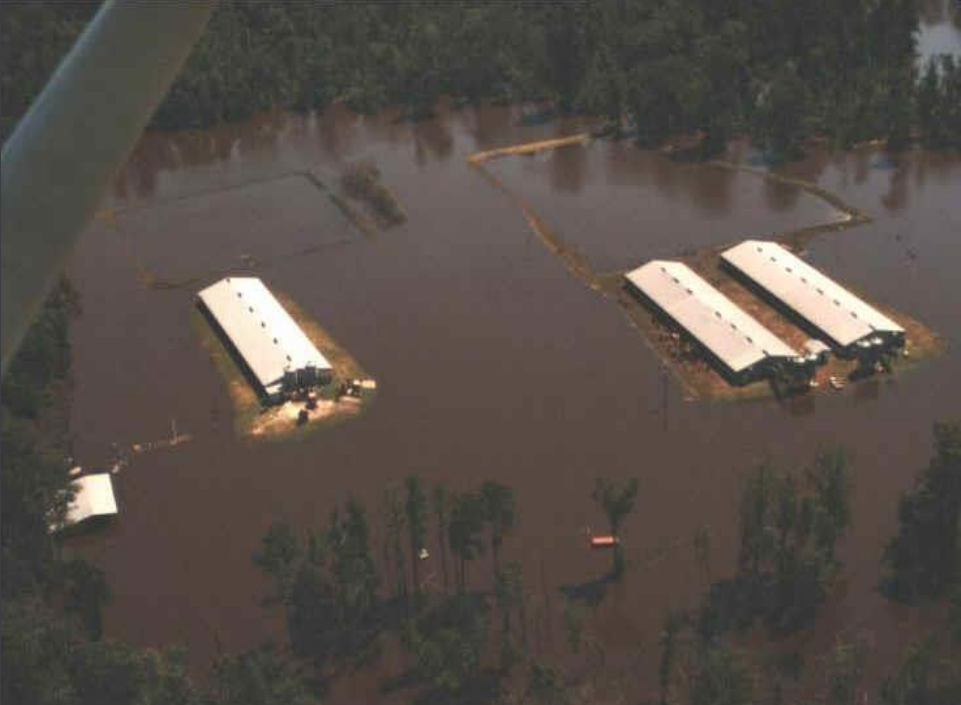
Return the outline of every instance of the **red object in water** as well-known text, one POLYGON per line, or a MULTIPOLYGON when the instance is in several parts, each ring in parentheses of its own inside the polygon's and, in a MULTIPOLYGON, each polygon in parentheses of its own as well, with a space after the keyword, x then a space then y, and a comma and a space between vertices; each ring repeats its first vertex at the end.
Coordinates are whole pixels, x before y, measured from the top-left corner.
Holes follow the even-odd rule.
POLYGON ((610 535, 604 536, 594 536, 590 537, 590 544, 592 548, 611 548, 618 544, 619 540, 616 536, 610 535))

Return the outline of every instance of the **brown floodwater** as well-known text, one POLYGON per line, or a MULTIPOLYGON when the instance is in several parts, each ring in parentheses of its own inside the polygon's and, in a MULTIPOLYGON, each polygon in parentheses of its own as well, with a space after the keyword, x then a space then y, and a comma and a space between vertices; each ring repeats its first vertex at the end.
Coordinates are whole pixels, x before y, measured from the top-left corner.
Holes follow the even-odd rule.
MULTIPOLYGON (((645 696, 655 689, 659 627, 667 608, 691 606, 703 585, 689 543, 699 526, 712 531, 711 574, 728 575, 733 567, 737 487, 744 470, 765 457, 785 467, 803 466, 820 443, 842 441, 855 454, 855 524, 842 547, 844 582, 819 623, 810 653, 826 650, 839 630, 871 644, 871 671, 890 670, 905 645, 898 632, 925 619, 918 611, 893 607, 876 594, 880 550, 894 529, 897 498, 930 456, 930 424, 959 414, 961 318, 955 275, 961 258, 961 160, 917 152, 893 159, 876 149, 814 155, 788 170, 832 190, 874 218, 870 224, 814 240, 810 260, 943 333, 948 353, 902 376, 872 382, 799 405, 687 403, 673 382, 665 383, 657 357, 612 301, 583 284, 531 232, 516 205, 464 159, 471 151, 578 132, 585 125, 571 120, 524 126, 517 108, 442 109, 438 118, 411 126, 388 115, 362 119, 336 107, 319 118, 278 115, 200 133, 145 137, 120 176, 100 219, 84 234, 69 269, 85 308, 73 329, 76 385, 72 414, 75 454, 88 468, 107 464, 112 446, 166 438, 172 418, 192 442, 135 458, 116 478, 123 513, 108 530, 73 543, 105 569, 115 597, 105 616, 107 634, 141 645, 185 644, 198 673, 219 651, 238 651, 284 635, 281 616, 260 604, 269 586, 250 561, 260 538, 275 518, 303 528, 323 525, 331 508, 353 493, 374 511, 383 488, 411 473, 462 491, 487 478, 502 480, 517 491, 520 521, 505 554, 522 561, 534 612, 553 611, 535 632, 535 652, 566 655, 559 585, 589 581, 606 571, 608 557, 585 549, 583 528, 604 523, 590 496, 595 477, 640 478, 640 499, 622 531, 631 568, 588 622, 588 631, 605 644, 608 664, 629 669, 645 696), (187 321, 196 290, 224 273, 247 268, 295 298, 379 380, 379 396, 365 415, 293 443, 250 444, 233 436, 228 392, 187 321), (355 232, 305 170, 332 186, 345 163, 372 159, 409 214, 409 222, 371 237, 355 232)), ((508 157, 485 166, 600 269, 617 269, 700 246, 802 227, 838 216, 827 204, 802 190, 707 166, 679 165, 630 145, 603 141, 532 157, 508 157)), ((376 698, 376 680, 360 676, 335 685, 334 701, 361 702, 376 698)), ((491 572, 486 557, 471 572, 477 587, 488 587, 491 572)))

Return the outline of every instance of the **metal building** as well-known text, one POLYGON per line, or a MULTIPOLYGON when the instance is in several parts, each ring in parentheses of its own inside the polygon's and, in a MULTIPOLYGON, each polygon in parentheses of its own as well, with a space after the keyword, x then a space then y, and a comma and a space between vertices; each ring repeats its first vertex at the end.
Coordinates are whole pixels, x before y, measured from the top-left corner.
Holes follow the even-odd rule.
POLYGON ((291 391, 329 382, 332 375, 332 367, 324 356, 314 345, 260 279, 251 277, 233 277, 224 279, 200 291, 198 295, 199 301, 230 343, 260 388, 260 392, 269 400, 276 401, 291 391))
POLYGON ((626 274, 625 279, 630 287, 684 330, 718 362, 723 373, 735 382, 743 383, 764 375, 776 364, 800 365, 805 361, 798 353, 684 264, 677 262, 654 260, 626 274))
POLYGON ((721 258, 726 265, 830 341, 841 353, 851 354, 866 346, 903 344, 905 331, 901 326, 825 275, 777 243, 764 241, 748 240, 723 252, 721 258))
POLYGON ((92 518, 116 515, 118 511, 110 474, 104 473, 83 476, 70 483, 75 495, 69 504, 62 524, 52 524, 49 528, 51 532, 60 531, 68 528, 92 518))

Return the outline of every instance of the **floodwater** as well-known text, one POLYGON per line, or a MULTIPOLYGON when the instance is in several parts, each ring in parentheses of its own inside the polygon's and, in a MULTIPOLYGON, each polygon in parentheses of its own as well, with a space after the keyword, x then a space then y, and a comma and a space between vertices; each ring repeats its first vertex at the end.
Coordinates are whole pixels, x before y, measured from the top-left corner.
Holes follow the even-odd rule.
MULTIPOLYGON (((954 281, 961 254, 961 161, 917 152, 894 161, 878 151, 814 155, 789 171, 827 187, 876 219, 873 223, 814 240, 810 260, 944 333, 948 353, 904 376, 867 383, 802 405, 689 403, 663 374, 656 356, 614 303, 576 278, 530 231, 516 205, 464 159, 471 151, 577 132, 584 126, 567 120, 523 128, 517 108, 443 109, 437 119, 413 125, 331 109, 321 119, 279 115, 197 134, 146 137, 119 178, 101 219, 83 236, 69 271, 83 298, 84 313, 74 327, 76 386, 72 417, 76 456, 89 468, 107 463, 112 446, 167 437, 172 418, 194 441, 137 458, 116 478, 123 512, 111 529, 73 544, 104 567, 115 596, 106 616, 106 633, 142 645, 185 644, 198 672, 220 651, 238 651, 284 635, 281 615, 260 605, 269 586, 250 561, 267 526, 278 518, 303 528, 323 525, 331 508, 353 493, 374 510, 383 487, 412 472, 462 491, 490 477, 516 490, 520 522, 504 553, 522 561, 535 613, 549 603, 553 617, 535 631, 535 652, 566 655, 558 585, 588 581, 604 573, 609 557, 586 550, 583 529, 604 523, 590 496, 595 477, 640 478, 640 499, 622 531, 631 568, 587 623, 606 648, 608 665, 629 670, 645 696, 655 692, 658 636, 666 609, 693 605, 703 584, 689 545, 698 527, 711 530, 713 578, 733 570, 737 486, 744 470, 763 457, 792 468, 808 463, 819 443, 843 441, 856 457, 855 525, 841 549, 845 580, 820 622, 810 653, 826 650, 839 630, 870 643, 873 663, 890 670, 904 645, 897 631, 922 619, 918 612, 890 606, 875 593, 881 547, 894 530, 897 499, 929 457, 931 423, 958 415, 961 392, 961 310, 954 281), (379 396, 364 417, 322 430, 301 443, 251 445, 232 436, 228 392, 187 323, 195 291, 222 274, 247 268, 295 298, 379 380, 379 396), (346 163, 372 159, 409 214, 409 222, 369 238, 351 230, 323 192, 301 174, 309 168, 330 184, 346 163), (167 286, 152 289, 147 271, 167 286)), ((676 165, 624 143, 601 142, 531 158, 511 156, 487 166, 567 240, 578 245, 598 267, 622 268, 687 249, 825 221, 834 211, 806 192, 706 166, 676 165)), ((378 697, 374 678, 356 678, 334 686, 334 702, 368 702, 378 697)), ((487 558, 470 573, 479 588, 490 584, 487 558)))

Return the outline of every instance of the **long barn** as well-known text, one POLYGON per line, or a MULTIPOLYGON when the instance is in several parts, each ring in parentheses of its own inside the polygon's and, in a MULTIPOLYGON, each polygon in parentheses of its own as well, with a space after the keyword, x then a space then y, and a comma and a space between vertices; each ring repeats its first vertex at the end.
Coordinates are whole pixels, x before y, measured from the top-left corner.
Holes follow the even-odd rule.
POLYGON ((762 376, 778 361, 799 365, 803 360, 798 353, 683 263, 668 261, 654 260, 626 274, 625 279, 629 287, 678 325, 719 363, 722 372, 735 382, 743 383, 762 376))
POLYGON ((260 388, 259 392, 269 400, 278 400, 287 393, 299 388, 311 387, 329 382, 332 376, 332 366, 259 278, 250 277, 233 277, 224 279, 198 292, 199 302, 230 344, 260 388))
POLYGON ((723 252, 721 258, 727 266, 797 317, 813 332, 823 335, 842 353, 854 352, 857 345, 881 343, 888 345, 898 345, 903 343, 905 331, 902 327, 854 294, 777 243, 765 241, 748 240, 723 252))

